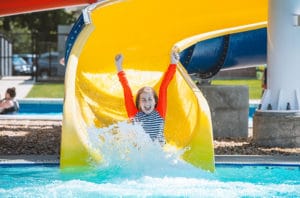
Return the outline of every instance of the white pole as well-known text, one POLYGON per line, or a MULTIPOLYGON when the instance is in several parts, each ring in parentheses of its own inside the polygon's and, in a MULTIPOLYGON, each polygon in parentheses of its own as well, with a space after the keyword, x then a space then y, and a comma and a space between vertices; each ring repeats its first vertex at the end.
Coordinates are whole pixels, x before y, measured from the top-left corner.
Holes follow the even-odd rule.
POLYGON ((261 110, 290 111, 296 111, 300 110, 300 0, 269 0, 268 34, 268 38, 267 77, 267 83, 268 87, 263 96, 261 110))

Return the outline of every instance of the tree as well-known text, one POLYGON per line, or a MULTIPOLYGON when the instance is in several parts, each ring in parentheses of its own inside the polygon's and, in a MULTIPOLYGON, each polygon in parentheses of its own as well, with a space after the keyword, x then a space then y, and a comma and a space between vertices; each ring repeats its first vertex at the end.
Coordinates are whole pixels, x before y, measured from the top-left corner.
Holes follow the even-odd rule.
POLYGON ((57 25, 70 25, 75 22, 76 18, 76 12, 67 12, 63 9, 59 9, 61 10, 56 10, 39 12, 19 15, 11 16, 0 18, 0 31, 9 37, 13 43, 13 51, 16 53, 23 53, 24 48, 28 47, 28 45, 33 47, 29 51, 35 50, 33 51, 39 50, 39 46, 35 45, 36 44, 52 42, 56 43, 57 39, 57 25))

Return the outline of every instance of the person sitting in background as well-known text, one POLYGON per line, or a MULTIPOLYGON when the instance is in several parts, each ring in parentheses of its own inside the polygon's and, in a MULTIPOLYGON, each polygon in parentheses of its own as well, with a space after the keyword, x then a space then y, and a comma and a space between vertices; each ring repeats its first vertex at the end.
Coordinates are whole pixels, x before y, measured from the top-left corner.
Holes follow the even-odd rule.
POLYGON ((0 114, 7 114, 17 112, 19 109, 19 105, 17 101, 15 100, 16 92, 15 87, 11 87, 13 88, 9 88, 6 90, 5 97, 4 99, 0 100, 0 114))

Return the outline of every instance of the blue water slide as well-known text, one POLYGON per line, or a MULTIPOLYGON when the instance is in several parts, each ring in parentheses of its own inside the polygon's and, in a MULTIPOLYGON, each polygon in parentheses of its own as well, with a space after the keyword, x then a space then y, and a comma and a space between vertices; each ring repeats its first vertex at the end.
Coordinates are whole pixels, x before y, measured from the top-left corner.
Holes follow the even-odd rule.
POLYGON ((217 74, 221 69, 233 67, 244 67, 255 66, 259 65, 266 64, 267 44, 267 30, 268 29, 264 28, 254 30, 226 35, 202 41, 195 44, 182 51, 180 55, 180 60, 183 65, 186 69, 188 73, 197 73, 199 77, 204 79, 209 78, 217 74))
POLYGON ((83 14, 81 14, 73 26, 67 38, 65 46, 65 63, 69 62, 68 61, 69 56, 73 46, 79 34, 82 30, 85 24, 84 21, 83 14))

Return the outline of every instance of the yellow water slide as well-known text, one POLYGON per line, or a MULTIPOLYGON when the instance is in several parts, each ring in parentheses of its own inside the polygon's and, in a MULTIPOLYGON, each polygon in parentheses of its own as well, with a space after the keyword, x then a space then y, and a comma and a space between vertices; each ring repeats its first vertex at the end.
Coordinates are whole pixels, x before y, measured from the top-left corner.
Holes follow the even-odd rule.
MULTIPOLYGON (((100 128, 127 119, 123 96, 123 91, 117 77, 114 62, 114 58, 117 53, 124 53, 124 67, 134 94, 142 86, 153 86, 158 91, 163 73, 167 69, 170 59, 171 50, 178 43, 177 49, 182 50, 189 46, 180 41, 192 36, 207 32, 265 21, 267 17, 267 0, 184 0, 125 0, 123 1, 103 1, 86 8, 84 13, 86 24, 76 40, 69 56, 65 81, 65 93, 60 164, 62 168, 68 167, 87 166, 92 162, 101 163, 103 158, 102 153, 93 148, 88 137, 88 128, 95 126, 100 128)), ((175 76, 168 89, 168 104, 165 131, 165 136, 168 144, 181 148, 187 148, 182 157, 186 161, 205 170, 214 171, 214 154, 211 119, 208 105, 200 90, 196 87, 183 67, 179 65, 175 76)))

